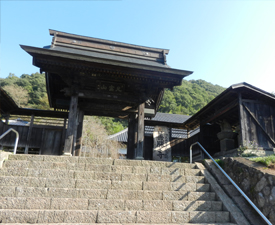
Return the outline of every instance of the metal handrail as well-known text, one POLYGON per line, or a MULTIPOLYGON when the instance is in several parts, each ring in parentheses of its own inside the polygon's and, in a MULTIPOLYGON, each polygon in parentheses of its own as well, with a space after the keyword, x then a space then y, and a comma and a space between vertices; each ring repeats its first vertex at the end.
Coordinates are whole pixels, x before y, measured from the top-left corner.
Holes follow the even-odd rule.
POLYGON ((0 140, 1 139, 5 136, 11 131, 15 132, 16 134, 16 138, 14 148, 14 152, 12 153, 16 154, 17 147, 19 139, 19 134, 15 129, 11 128, 9 129, 4 133, 0 136, 0 140))
POLYGON ((264 215, 255 205, 247 196, 237 185, 227 174, 217 163, 204 148, 199 142, 194 142, 190 147, 190 165, 192 162, 192 147, 197 144, 207 155, 214 163, 220 170, 228 179, 241 194, 250 204, 258 213, 262 218, 263 219, 264 219, 267 224, 272 225, 272 224, 264 215))

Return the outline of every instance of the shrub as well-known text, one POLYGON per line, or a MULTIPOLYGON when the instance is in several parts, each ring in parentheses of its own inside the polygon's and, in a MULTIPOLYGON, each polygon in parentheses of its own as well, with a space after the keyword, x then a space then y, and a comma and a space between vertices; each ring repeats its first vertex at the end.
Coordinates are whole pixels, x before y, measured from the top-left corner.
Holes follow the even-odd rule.
POLYGON ((119 157, 118 153, 118 149, 122 147, 120 143, 116 141, 110 140, 108 138, 108 134, 106 130, 99 119, 94 117, 85 117, 83 127, 82 143, 83 147, 82 146, 81 156, 88 157, 110 158, 116 159, 119 157))
POLYGON ((258 162, 266 166, 269 166, 273 163, 275 163, 275 154, 273 155, 272 155, 264 157, 259 157, 251 159, 249 160, 256 162, 258 162))

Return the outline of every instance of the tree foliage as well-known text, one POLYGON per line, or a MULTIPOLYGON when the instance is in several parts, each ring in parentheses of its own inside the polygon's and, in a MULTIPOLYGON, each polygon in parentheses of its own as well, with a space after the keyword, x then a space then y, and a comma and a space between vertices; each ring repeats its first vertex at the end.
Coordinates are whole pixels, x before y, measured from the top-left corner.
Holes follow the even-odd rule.
POLYGON ((97 117, 100 121, 103 126, 104 126, 107 131, 107 132, 109 135, 114 134, 120 131, 121 131, 126 128, 128 124, 125 127, 125 122, 123 126, 123 123, 119 120, 114 118, 108 117, 97 117))
POLYGON ((121 144, 116 141, 110 140, 108 138, 108 133, 104 125, 103 125, 98 117, 85 116, 83 126, 82 143, 85 148, 85 151, 81 152, 82 156, 91 157, 113 158, 114 159, 118 158, 118 149, 122 147, 121 144))
POLYGON ((23 107, 27 105, 29 97, 27 90, 22 87, 15 84, 10 84, 3 87, 4 89, 12 98, 19 107, 23 107))
POLYGON ((181 86, 177 86, 172 90, 166 89, 161 103, 159 108, 159 112, 179 114, 189 115, 193 115, 223 91, 226 89, 218 85, 214 85, 210 83, 203 80, 193 80, 189 81, 183 80, 181 86))
MULTIPOLYGON (((15 76, 14 74, 10 73, 8 77, 4 79, 0 79, 0 81, 1 87, 5 89, 5 87, 10 86, 17 87, 18 91, 19 89, 23 89, 27 91, 28 96, 27 97, 27 102, 24 106, 26 107, 42 109, 49 109, 49 105, 48 103, 46 89, 45 76, 44 72, 43 74, 38 73, 34 73, 30 75, 26 74, 24 74, 19 77, 15 76)), ((12 97, 14 96, 11 93, 12 97)))

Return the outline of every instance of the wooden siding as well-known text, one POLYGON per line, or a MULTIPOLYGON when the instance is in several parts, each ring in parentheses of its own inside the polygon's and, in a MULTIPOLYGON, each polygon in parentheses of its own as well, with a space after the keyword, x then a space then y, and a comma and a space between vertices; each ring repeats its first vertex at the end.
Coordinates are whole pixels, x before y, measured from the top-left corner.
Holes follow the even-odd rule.
POLYGON ((262 102, 254 101, 248 100, 250 101, 243 100, 243 111, 244 119, 243 117, 244 127, 244 141, 246 142, 242 144, 251 147, 252 145, 266 149, 275 148, 275 142, 274 144, 275 136, 274 128, 275 124, 274 118, 275 112, 275 106, 269 105, 262 102))
MULTIPOLYGON (((30 142, 28 146, 30 148, 40 148, 40 154, 60 155, 63 143, 62 138, 63 131, 63 127, 59 126, 49 126, 37 125, 33 125, 33 126, 30 138, 30 142)), ((2 134, 6 131, 11 128, 15 129, 19 134, 19 138, 18 147, 22 147, 25 148, 27 144, 27 138, 29 130, 29 126, 8 125, 4 123, 0 119, 0 134, 2 134)), ((12 132, 3 137, 0 141, 1 146, 9 147, 13 147, 15 141, 16 135, 12 132)))

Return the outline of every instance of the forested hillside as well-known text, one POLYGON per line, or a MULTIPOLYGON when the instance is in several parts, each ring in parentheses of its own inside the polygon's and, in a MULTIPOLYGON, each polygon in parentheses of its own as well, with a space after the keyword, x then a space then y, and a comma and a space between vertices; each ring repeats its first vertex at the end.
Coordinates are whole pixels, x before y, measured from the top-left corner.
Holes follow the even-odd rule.
POLYGON ((226 89, 218 85, 214 85, 210 83, 203 80, 193 80, 189 81, 183 80, 182 85, 174 87, 173 91, 166 89, 164 94, 163 99, 159 108, 159 112, 179 114, 190 115, 194 114, 223 91, 226 89))
POLYGON ((17 104, 17 105, 21 107, 25 107, 41 109, 49 109, 48 98, 47 98, 45 78, 44 74, 34 73, 30 75, 26 74, 21 75, 21 77, 18 77, 11 73, 10 73, 8 77, 4 79, 0 78, 1 87, 5 89, 17 104))
MULTIPOLYGON (((167 89, 164 94, 163 99, 159 108, 159 112, 181 114, 188 115, 192 115, 195 113, 209 102, 224 90, 224 88, 220 86, 212 84, 203 80, 193 80, 189 81, 183 80, 182 85, 175 87, 172 91, 167 89)), ((24 107, 40 109, 50 109, 46 91, 45 78, 44 74, 35 73, 30 75, 24 73, 22 76, 18 77, 13 74, 9 74, 8 78, 0 78, 0 84, 9 94, 20 107, 24 107)), ((108 133, 111 134, 118 132, 127 127, 127 122, 112 118, 102 117, 103 118, 98 118, 104 126, 108 133)))

